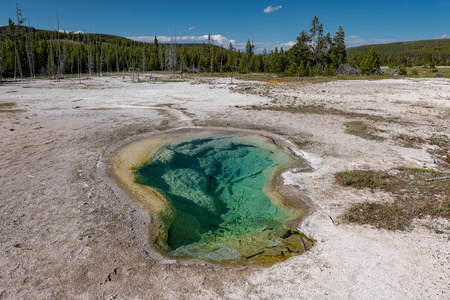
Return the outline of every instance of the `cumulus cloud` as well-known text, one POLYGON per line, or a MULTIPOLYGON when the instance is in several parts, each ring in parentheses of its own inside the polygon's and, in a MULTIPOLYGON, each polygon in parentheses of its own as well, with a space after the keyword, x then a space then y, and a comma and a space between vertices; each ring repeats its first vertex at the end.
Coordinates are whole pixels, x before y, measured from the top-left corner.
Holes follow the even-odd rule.
POLYGON ((272 7, 270 4, 268 7, 264 9, 264 13, 271 13, 278 10, 282 8, 282 5, 276 6, 277 7, 272 7))
POLYGON ((193 26, 191 27, 189 27, 188 30, 190 31, 195 29, 195 27, 193 26))
MULTIPOLYGON (((266 49, 268 53, 275 48, 287 50, 292 47, 295 43, 294 41, 282 42, 254 42, 255 48, 255 53, 263 53, 264 49, 266 49)), ((222 46, 228 48, 230 41, 235 49, 244 51, 246 47, 246 42, 237 42, 234 40, 220 34, 210 35, 214 45, 222 46)), ((194 35, 190 36, 177 36, 177 43, 194 43, 194 42, 199 44, 206 43, 208 39, 208 35, 195 36, 194 35)), ((154 36, 138 36, 134 37, 127 37, 133 40, 152 43, 154 39, 154 36)), ((170 43, 174 42, 174 36, 157 36, 158 41, 161 43, 170 43)))
MULTIPOLYGON (((177 36, 177 43, 192 43, 196 42, 200 43, 207 42, 208 38, 208 35, 203 35, 201 36, 177 36)), ((217 45, 222 45, 227 46, 230 42, 235 44, 235 40, 230 39, 220 34, 211 35, 212 42, 217 45)), ((134 37, 127 37, 133 40, 145 42, 153 42, 155 36, 138 36, 134 37)), ((158 41, 161 43, 169 43, 174 42, 174 36, 157 36, 158 41)))
POLYGON ((365 45, 379 44, 390 43, 398 42, 401 40, 395 39, 374 39, 366 38, 356 35, 351 35, 347 37, 346 36, 345 42, 347 47, 353 47, 365 45))
POLYGON ((62 33, 69 33, 80 34, 84 34, 84 32, 82 31, 71 31, 61 30, 60 28, 59 32, 62 33))

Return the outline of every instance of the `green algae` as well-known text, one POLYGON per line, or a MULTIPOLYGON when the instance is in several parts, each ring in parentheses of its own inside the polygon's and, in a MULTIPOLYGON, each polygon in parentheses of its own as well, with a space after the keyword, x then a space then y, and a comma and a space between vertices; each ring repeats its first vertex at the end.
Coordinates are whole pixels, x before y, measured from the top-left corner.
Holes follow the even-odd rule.
POLYGON ((192 258, 213 261, 237 261, 261 255, 287 257, 290 253, 299 253, 304 246, 301 238, 291 239, 280 238, 286 233, 285 223, 296 217, 295 213, 274 205, 264 191, 264 187, 277 169, 294 163, 298 159, 278 147, 270 147, 254 140, 238 136, 209 136, 163 145, 151 154, 147 162, 134 169, 136 182, 156 189, 166 200, 175 213, 169 221, 166 242, 169 256, 180 258, 192 258))

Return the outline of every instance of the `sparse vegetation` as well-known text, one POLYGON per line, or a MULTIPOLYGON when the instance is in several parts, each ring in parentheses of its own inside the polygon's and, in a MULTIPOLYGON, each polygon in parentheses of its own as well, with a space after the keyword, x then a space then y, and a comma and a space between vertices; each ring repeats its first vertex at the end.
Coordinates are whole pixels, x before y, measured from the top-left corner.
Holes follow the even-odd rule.
POLYGON ((423 143, 424 145, 425 141, 423 138, 416 136, 405 134, 398 134, 394 136, 393 139, 399 142, 402 147, 413 148, 419 148, 423 143))
POLYGON ((450 218, 450 185, 447 179, 428 181, 427 179, 437 178, 446 174, 435 170, 412 168, 414 169, 402 168, 391 170, 387 172, 382 171, 362 170, 346 171, 335 174, 336 182, 343 186, 350 186, 360 189, 369 188, 373 190, 381 190, 389 193, 394 198, 393 202, 383 202, 379 203, 367 202, 354 204, 348 208, 346 212, 343 216, 344 221, 359 224, 366 224, 390 230, 405 230, 409 229, 414 218, 422 218, 426 216, 437 217, 450 218))
POLYGON ((383 186, 387 183, 383 180, 388 178, 388 175, 377 173, 373 171, 367 170, 357 170, 355 171, 347 171, 341 172, 336 174, 335 178, 341 185, 346 186, 351 186, 360 189, 367 188, 374 189, 383 186))
POLYGON ((344 124, 346 127, 346 133, 361 137, 362 138, 369 140, 370 140, 382 141, 386 139, 382 137, 375 134, 378 130, 377 128, 370 126, 365 123, 361 121, 352 121, 350 122, 345 122, 344 124))

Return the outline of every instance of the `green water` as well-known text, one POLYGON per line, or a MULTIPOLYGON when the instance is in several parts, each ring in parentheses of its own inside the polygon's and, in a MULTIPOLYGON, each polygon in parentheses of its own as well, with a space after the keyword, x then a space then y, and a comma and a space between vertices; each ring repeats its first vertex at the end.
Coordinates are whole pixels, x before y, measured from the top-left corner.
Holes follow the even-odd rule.
POLYGON ((224 260, 235 260, 266 246, 277 246, 279 237, 285 230, 282 225, 292 217, 276 206, 272 204, 262 189, 271 177, 275 167, 292 163, 296 159, 289 154, 275 147, 264 147, 240 137, 230 136, 216 136, 191 140, 163 146, 154 153, 149 161, 136 170, 136 179, 138 183, 153 187, 165 196, 176 212, 176 216, 172 221, 168 233, 167 244, 170 249, 169 255, 177 257, 198 258, 217 261, 224 260))

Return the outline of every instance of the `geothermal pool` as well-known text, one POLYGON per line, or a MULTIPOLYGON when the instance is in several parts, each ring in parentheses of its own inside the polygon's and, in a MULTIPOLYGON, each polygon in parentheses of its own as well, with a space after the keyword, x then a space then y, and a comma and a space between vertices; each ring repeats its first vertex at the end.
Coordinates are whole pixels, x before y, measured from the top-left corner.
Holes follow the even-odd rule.
POLYGON ((147 196, 149 201, 166 202, 160 212, 164 230, 156 244, 167 256, 183 259, 197 259, 216 262, 244 263, 253 261, 262 263, 283 260, 295 254, 303 253, 312 243, 301 233, 285 225, 289 221, 295 219, 302 213, 298 208, 286 206, 276 191, 277 173, 281 170, 299 163, 299 159, 276 145, 272 139, 256 135, 217 132, 213 134, 197 132, 192 136, 182 134, 174 138, 156 142, 154 147, 141 153, 146 157, 132 167, 135 184, 151 191, 147 196))

